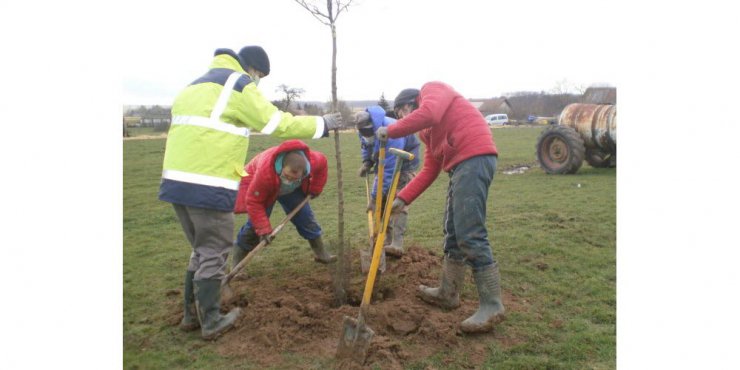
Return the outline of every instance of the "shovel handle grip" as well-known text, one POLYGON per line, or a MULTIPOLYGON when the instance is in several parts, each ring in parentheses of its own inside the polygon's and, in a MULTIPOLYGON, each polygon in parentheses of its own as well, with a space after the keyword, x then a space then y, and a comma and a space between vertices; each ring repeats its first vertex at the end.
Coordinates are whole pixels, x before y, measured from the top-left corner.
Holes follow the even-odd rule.
POLYGON ((394 154, 397 158, 401 158, 404 160, 410 161, 414 159, 415 155, 412 153, 408 152, 395 148, 390 148, 389 150, 390 154, 394 154))

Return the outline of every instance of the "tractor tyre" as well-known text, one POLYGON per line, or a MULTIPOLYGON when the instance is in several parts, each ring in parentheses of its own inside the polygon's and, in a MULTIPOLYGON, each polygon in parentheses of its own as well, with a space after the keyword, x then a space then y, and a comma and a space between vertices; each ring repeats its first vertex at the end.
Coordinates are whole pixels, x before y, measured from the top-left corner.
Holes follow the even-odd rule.
POLYGON ((537 141, 536 150, 537 159, 544 171, 550 174, 575 174, 582 164, 585 152, 584 141, 574 129, 566 126, 555 125, 546 128, 540 135, 537 141))
POLYGON ((591 166, 595 168, 605 168, 614 167, 612 164, 612 155, 597 149, 587 149, 585 153, 585 159, 587 163, 591 166))

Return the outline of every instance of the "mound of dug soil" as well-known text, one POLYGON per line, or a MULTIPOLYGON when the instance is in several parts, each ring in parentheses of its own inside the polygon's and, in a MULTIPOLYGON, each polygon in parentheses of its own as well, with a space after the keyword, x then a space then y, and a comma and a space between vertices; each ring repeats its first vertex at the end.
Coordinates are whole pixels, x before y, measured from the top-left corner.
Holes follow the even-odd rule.
MULTIPOLYGON (((342 330, 344 316, 357 317, 365 281, 359 270, 359 252, 353 260, 350 294, 351 305, 332 307, 333 299, 331 278, 326 267, 317 266, 317 274, 308 277, 279 283, 267 278, 255 277, 232 281, 231 285, 236 292, 247 292, 248 302, 244 294, 234 304, 244 307, 242 315, 233 329, 214 342, 219 354, 231 357, 242 357, 249 361, 266 367, 315 368, 317 364, 298 365, 286 362, 286 354, 292 353, 301 358, 308 359, 313 358, 330 359, 334 357, 342 330)), ((447 311, 428 305, 416 296, 417 286, 421 284, 436 286, 439 278, 442 257, 417 246, 411 246, 401 259, 387 258, 388 268, 379 279, 366 322, 375 332, 364 366, 357 368, 371 368, 375 366, 385 369, 397 369, 441 351, 466 355, 473 369, 486 358, 487 345, 494 341, 498 345, 507 346, 512 340, 497 335, 496 332, 474 336, 462 335, 458 324, 477 310, 477 294, 463 295, 461 308, 447 311)), ((504 291, 504 301, 508 312, 521 309, 511 295, 504 291)), ((473 284, 469 271, 466 284, 473 284)))

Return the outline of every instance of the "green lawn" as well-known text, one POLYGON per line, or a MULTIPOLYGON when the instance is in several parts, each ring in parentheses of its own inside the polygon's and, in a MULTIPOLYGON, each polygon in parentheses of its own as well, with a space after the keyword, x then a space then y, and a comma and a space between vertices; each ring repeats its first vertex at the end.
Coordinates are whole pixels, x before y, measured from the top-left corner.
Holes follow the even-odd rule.
MULTIPOLYGON (((527 304, 528 310, 510 312, 501 330, 504 335, 518 338, 517 342, 507 346, 488 343, 489 354, 482 364, 499 369, 547 369, 616 368, 616 169, 594 169, 585 164, 576 175, 558 176, 547 175, 537 167, 522 174, 506 175, 501 172, 518 165, 535 165, 535 141, 542 128, 521 127, 494 129, 494 136, 500 153, 497 172, 489 195, 488 225, 495 257, 500 262, 503 289, 527 304)), ((171 205, 157 200, 165 139, 126 140, 123 145, 123 319, 124 368, 250 368, 244 361, 217 355, 214 344, 181 334, 173 324, 172 307, 166 298, 167 291, 181 288, 182 276, 190 253, 171 205)), ((448 176, 444 174, 412 205, 406 241, 441 253, 441 226, 448 176)), ((366 218, 348 210, 366 206, 364 181, 354 175, 360 164, 356 133, 341 134, 345 203, 345 234, 349 240, 363 240, 366 236, 366 218)), ((291 262, 308 258, 310 251, 307 247, 297 252, 292 246, 304 243, 289 223, 270 254, 272 263, 269 267, 255 258, 254 273, 276 274, 287 270, 293 280, 312 272, 305 264, 291 262)), ((311 204, 329 240, 336 235, 337 222, 334 139, 307 141, 313 149, 324 152, 329 160, 329 181, 323 195, 311 204)), ((422 361, 408 364, 408 368, 460 368, 464 363, 446 363, 436 355, 422 361)), ((265 148, 278 144, 280 140, 265 136, 252 136, 249 159, 265 148)), ((323 359, 295 359, 299 363, 322 363, 323 359)), ((278 222, 285 215, 279 211, 273 213, 273 223, 278 222)), ((236 221, 237 227, 246 220, 239 214, 236 221)))

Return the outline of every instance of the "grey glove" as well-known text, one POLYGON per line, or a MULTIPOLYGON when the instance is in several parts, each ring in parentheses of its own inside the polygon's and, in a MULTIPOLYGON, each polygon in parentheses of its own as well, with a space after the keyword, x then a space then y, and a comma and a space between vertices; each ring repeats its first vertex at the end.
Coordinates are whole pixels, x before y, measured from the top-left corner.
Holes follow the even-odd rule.
POLYGON ((358 172, 358 176, 361 177, 366 177, 372 168, 373 164, 373 162, 369 161, 364 161, 362 166, 359 168, 358 172))
POLYGON ((367 111, 363 111, 361 112, 357 112, 353 117, 353 123, 358 129, 367 126, 367 125, 370 121, 370 115, 367 111))
POLYGON ((368 203, 367 207, 367 211, 371 211, 374 212, 375 210, 375 201, 372 201, 372 200, 368 203))
POLYGON ((343 125, 343 121, 342 117, 340 113, 330 113, 323 116, 326 128, 329 130, 334 130, 339 128, 343 125))
POLYGON ((376 136, 379 141, 383 142, 387 142, 388 138, 388 131, 387 127, 383 126, 380 126, 376 131, 376 136))
POLYGON ((401 212, 401 211, 406 205, 406 203, 402 200, 398 198, 397 198, 393 201, 392 206, 391 213, 395 214, 401 212))

